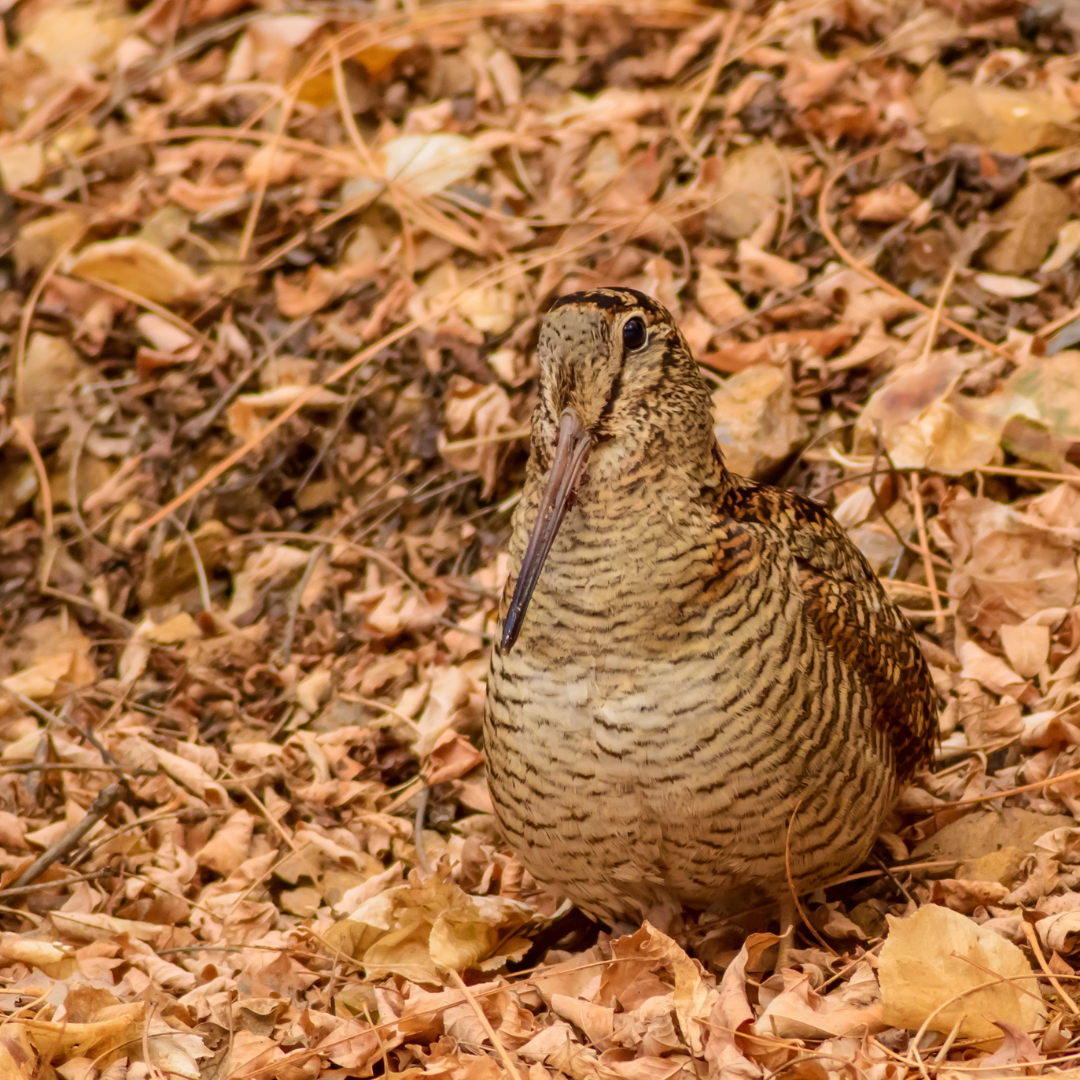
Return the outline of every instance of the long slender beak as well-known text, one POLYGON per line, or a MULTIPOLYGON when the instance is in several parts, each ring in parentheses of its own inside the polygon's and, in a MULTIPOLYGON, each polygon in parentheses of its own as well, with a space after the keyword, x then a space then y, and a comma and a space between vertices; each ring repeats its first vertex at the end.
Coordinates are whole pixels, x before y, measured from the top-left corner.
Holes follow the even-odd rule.
POLYGON ((573 411, 567 408, 560 417, 556 449, 534 526, 522 563, 502 631, 501 648, 504 653, 511 650, 519 635, 529 603, 550 550, 567 511, 581 474, 592 440, 573 411))

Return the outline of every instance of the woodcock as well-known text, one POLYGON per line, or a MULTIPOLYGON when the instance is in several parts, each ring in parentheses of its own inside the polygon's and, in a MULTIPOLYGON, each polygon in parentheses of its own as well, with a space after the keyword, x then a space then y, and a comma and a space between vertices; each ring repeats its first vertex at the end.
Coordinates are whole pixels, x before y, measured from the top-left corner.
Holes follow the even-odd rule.
POLYGON ((539 337, 540 390, 532 425, 530 462, 510 541, 511 571, 492 657, 485 730, 490 791, 505 837, 534 876, 609 924, 658 916, 682 907, 737 911, 755 897, 780 898, 806 892, 836 878, 865 858, 899 789, 929 756, 936 727, 937 696, 915 635, 854 545, 824 508, 799 495, 730 474, 715 440, 708 388, 679 329, 666 309, 636 290, 607 287, 564 297, 548 312, 539 337))

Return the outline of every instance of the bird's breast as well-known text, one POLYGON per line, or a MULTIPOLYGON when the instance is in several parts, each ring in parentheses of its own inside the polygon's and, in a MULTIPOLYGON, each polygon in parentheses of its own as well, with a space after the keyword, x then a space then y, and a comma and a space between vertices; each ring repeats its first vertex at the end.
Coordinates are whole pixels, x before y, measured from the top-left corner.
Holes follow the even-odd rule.
MULTIPOLYGON (((562 664, 584 656, 592 667, 602 667, 613 653, 665 657, 677 638, 683 637, 700 601, 703 583, 708 580, 715 546, 707 512, 687 498, 662 500, 647 489, 623 491, 613 490, 571 508, 548 556, 535 591, 515 651, 530 652, 550 663, 562 664)), ((528 538, 528 520, 525 514, 516 526, 511 551, 518 563, 528 538)))

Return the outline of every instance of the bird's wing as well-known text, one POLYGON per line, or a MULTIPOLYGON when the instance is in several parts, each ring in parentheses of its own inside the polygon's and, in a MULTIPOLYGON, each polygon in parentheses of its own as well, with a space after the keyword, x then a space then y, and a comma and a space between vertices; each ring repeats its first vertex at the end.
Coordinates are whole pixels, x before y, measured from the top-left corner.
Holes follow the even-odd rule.
POLYGON ((754 520, 781 531, 794 558, 804 598, 804 611, 828 649, 834 650, 865 686, 872 700, 873 723, 888 735, 895 750, 898 776, 903 783, 928 759, 936 736, 938 700, 933 681, 912 627, 886 593, 867 561, 828 511, 812 501, 794 493, 747 482, 728 497, 733 516, 754 520))

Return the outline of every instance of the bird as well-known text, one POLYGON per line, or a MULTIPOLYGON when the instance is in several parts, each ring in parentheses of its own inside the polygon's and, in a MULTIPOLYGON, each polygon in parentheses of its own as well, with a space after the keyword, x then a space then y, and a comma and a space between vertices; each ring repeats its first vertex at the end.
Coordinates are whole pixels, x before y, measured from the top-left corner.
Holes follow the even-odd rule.
POLYGON ((543 318, 536 349, 540 378, 524 486, 512 519, 508 575, 492 649, 484 721, 487 780, 497 821, 508 844, 534 879, 609 926, 666 925, 684 909, 732 913, 766 901, 791 914, 793 899, 834 881, 866 858, 899 792, 930 758, 937 731, 938 696, 917 637, 858 549, 825 507, 799 494, 729 472, 714 434, 709 387, 671 313, 634 288, 605 287, 562 296, 543 318))

